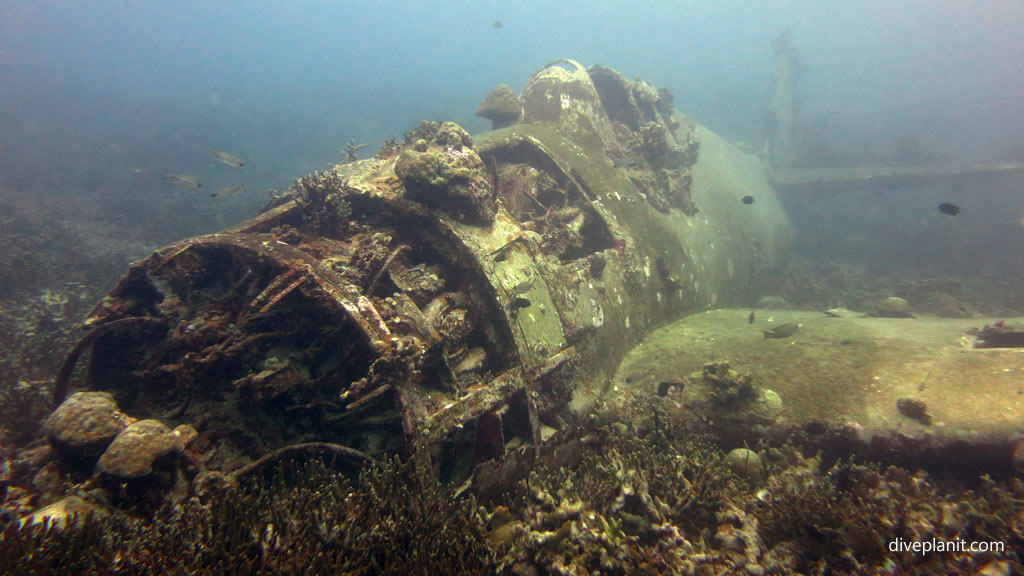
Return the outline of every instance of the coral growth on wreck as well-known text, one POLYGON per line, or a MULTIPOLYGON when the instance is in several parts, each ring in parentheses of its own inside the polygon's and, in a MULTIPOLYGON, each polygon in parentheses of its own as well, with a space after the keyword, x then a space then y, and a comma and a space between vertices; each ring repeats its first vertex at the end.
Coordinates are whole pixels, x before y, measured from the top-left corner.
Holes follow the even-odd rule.
POLYGON ((416 138, 412 147, 401 152, 396 162, 394 170, 405 186, 408 195, 411 199, 447 213, 459 221, 477 224, 488 224, 492 222, 497 211, 497 204, 491 180, 481 158, 473 149, 471 136, 456 123, 446 122, 436 127, 436 134, 427 122, 420 130, 426 138, 416 138))
POLYGON ((493 129, 505 128, 515 123, 523 113, 522 104, 518 97, 508 85, 500 84, 489 92, 476 110, 476 116, 491 120, 493 129))

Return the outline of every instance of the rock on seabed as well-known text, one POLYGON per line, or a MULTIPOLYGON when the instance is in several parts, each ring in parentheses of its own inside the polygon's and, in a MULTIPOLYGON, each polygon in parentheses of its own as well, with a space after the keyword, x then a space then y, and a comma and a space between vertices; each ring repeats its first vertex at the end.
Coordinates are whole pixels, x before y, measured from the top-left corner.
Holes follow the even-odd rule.
POLYGON ((114 440, 100 458, 98 465, 103 472, 123 478, 139 478, 152 472, 152 465, 155 460, 168 454, 181 452, 189 440, 195 436, 196 432, 191 426, 185 425, 180 426, 173 431, 158 420, 149 419, 136 422, 123 430, 114 440))
POLYGON ((47 419, 44 424, 44 431, 51 444, 59 450, 67 452, 74 456, 91 457, 101 454, 120 432, 132 423, 134 419, 120 411, 112 395, 105 392, 77 392, 65 400, 47 419))

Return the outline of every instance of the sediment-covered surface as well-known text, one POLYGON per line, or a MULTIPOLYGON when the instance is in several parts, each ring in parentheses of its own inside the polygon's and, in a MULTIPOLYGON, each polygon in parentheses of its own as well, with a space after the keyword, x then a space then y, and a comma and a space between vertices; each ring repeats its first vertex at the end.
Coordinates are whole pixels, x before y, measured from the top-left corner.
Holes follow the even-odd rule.
POLYGON ((725 360, 738 373, 750 373, 757 386, 777 392, 784 406, 778 420, 768 428, 747 430, 747 441, 797 430, 815 430, 826 445, 827 430, 848 432, 840 437, 847 446, 831 448, 910 465, 919 464, 940 472, 967 473, 1008 473, 1024 416, 1024 378, 1024 350, 974 348, 975 339, 968 331, 999 319, 893 318, 864 317, 853 312, 834 318, 818 312, 756 309, 751 323, 749 309, 720 309, 690 316, 652 333, 626 357, 613 384, 624 395, 656 393, 659 383, 682 380, 708 362, 725 360), (764 332, 792 322, 800 326, 793 334, 782 338, 765 337, 764 332))

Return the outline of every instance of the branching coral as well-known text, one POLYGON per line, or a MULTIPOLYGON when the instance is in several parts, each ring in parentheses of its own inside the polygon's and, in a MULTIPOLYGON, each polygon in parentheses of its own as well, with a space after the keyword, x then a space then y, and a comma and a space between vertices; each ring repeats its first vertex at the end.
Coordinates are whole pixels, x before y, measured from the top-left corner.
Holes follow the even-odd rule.
POLYGON ((305 209, 304 215, 308 223, 308 231, 313 234, 327 236, 336 236, 346 228, 351 207, 344 197, 349 183, 334 171, 319 171, 298 179, 292 186, 293 196, 305 209))
POLYGON ((787 472, 775 477, 763 499, 752 504, 752 512, 759 520, 759 532, 774 561, 791 566, 801 573, 816 573, 826 566, 848 573, 863 573, 872 567, 897 566, 934 574, 957 574, 977 570, 991 562, 1002 563, 1018 571, 1024 566, 1017 552, 1024 543, 1024 482, 1016 480, 1009 486, 1000 486, 985 477, 977 491, 943 491, 922 472, 912 474, 901 468, 891 467, 884 470, 870 466, 841 463, 824 476, 809 471, 787 472), (967 541, 1002 542, 1005 546, 1005 551, 980 554, 950 552, 928 555, 888 549, 891 542, 925 542, 933 539, 944 542, 967 541))
POLYGON ((504 504, 494 506, 488 531, 485 508, 477 508, 473 497, 455 499, 436 479, 436 471, 415 458, 367 464, 356 483, 315 463, 251 475, 262 484, 223 482, 157 511, 152 519, 116 511, 58 528, 45 525, 24 525, 9 513, 0 516, 0 573, 159 574, 405 574, 409 573, 590 574, 850 573, 869 574, 901 569, 936 574, 956 574, 996 567, 1014 573, 1024 568, 1016 551, 1024 548, 1024 481, 1001 485, 984 478, 973 492, 941 488, 922 473, 841 462, 826 474, 817 472, 816 460, 782 462, 772 467, 773 475, 759 491, 725 470, 719 449, 698 439, 655 409, 654 428, 640 434, 621 421, 608 424, 557 450, 545 446, 536 468, 506 494, 504 504), (899 538, 904 541, 955 540, 1002 542, 1006 550, 975 554, 949 552, 926 555, 888 550, 887 544, 899 538))
POLYGON ((525 574, 537 570, 543 573, 667 574, 688 573, 736 564, 730 558, 705 553, 705 534, 715 526, 715 511, 737 494, 735 478, 721 465, 721 457, 714 448, 668 424, 640 439, 620 423, 595 432, 583 442, 584 449, 599 449, 583 455, 577 466, 546 466, 522 484, 519 498, 509 503, 514 513, 526 521, 512 522, 516 529, 502 528, 517 535, 503 562, 506 573, 525 574))
POLYGON ((495 555, 487 546, 482 523, 470 500, 455 500, 437 481, 434 471, 413 461, 405 463, 395 459, 366 467, 355 488, 344 478, 314 464, 282 472, 267 485, 228 487, 205 503, 194 497, 177 507, 160 510, 154 519, 139 519, 119 512, 100 519, 83 520, 61 530, 45 525, 20 525, 16 519, 3 518, 0 573, 9 574, 314 574, 408 574, 485 573, 493 568, 495 555))

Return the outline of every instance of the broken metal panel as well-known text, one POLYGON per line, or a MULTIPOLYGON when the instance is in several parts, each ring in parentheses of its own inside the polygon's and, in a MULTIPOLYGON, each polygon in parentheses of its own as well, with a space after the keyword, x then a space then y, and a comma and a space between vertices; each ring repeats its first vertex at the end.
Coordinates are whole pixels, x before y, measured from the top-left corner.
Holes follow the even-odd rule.
MULTIPOLYGON (((507 158, 516 163, 530 163, 533 158, 544 158, 533 167, 549 174, 552 180, 579 189, 579 194, 567 193, 569 206, 590 221, 583 229, 582 248, 568 260, 555 248, 550 235, 541 235, 540 254, 547 253, 537 266, 552 294, 570 343, 585 338, 590 345, 600 340, 613 348, 594 354, 598 367, 607 360, 609 370, 624 351, 636 343, 649 326, 659 322, 659 318, 676 316, 693 304, 680 280, 668 273, 658 274, 658 260, 679 268, 686 267, 687 257, 681 249, 666 251, 655 246, 677 246, 673 223, 651 207, 627 177, 613 167, 607 158, 589 156, 559 134, 543 127, 524 125, 493 132, 477 138, 482 157, 507 158)), ((543 219, 539 216, 523 224, 543 230, 543 219)), ((561 208, 551 207, 548 214, 561 208)))

